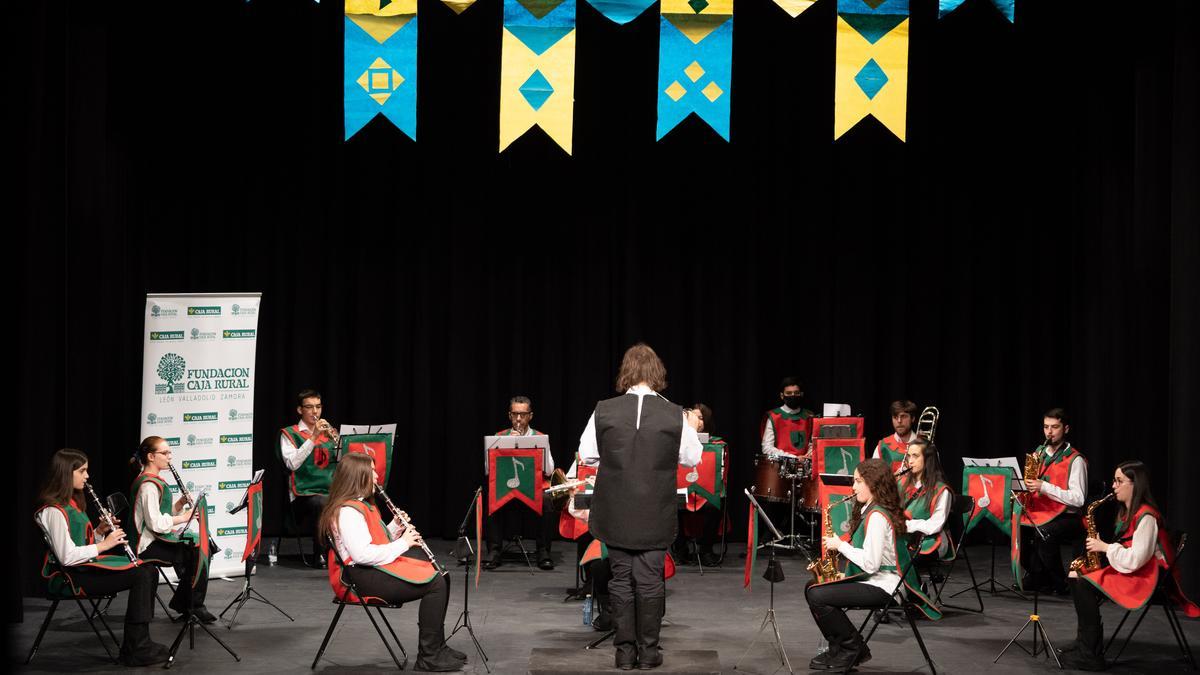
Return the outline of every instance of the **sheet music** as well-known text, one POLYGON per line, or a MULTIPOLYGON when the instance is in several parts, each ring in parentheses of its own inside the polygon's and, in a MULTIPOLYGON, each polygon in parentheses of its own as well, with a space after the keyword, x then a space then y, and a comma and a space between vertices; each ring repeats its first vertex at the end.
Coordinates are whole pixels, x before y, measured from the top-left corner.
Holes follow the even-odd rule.
POLYGON ((483 457, 484 475, 488 476, 488 451, 493 448, 543 448, 543 471, 546 472, 547 468, 553 466, 549 437, 546 433, 528 436, 507 436, 489 435, 484 437, 483 449, 483 457))
POLYGON ((975 458, 963 457, 964 467, 995 467, 1008 469, 1012 474, 1009 481, 1009 488, 1020 493, 1029 491, 1024 482, 1024 469, 1015 457, 987 458, 975 458))
POLYGON ((265 470, 263 469, 259 469, 254 474, 247 488, 242 494, 241 498, 234 507, 227 509, 227 513, 234 514, 246 507, 248 500, 249 487, 262 481, 265 470))

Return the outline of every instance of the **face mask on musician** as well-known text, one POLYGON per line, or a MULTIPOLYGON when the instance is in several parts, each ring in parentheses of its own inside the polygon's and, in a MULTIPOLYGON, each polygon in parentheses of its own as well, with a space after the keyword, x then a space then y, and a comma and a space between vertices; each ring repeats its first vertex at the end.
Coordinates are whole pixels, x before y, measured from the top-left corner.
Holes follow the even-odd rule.
POLYGON ((785 396, 783 400, 786 406, 792 409, 797 409, 801 407, 802 398, 799 396, 785 396))

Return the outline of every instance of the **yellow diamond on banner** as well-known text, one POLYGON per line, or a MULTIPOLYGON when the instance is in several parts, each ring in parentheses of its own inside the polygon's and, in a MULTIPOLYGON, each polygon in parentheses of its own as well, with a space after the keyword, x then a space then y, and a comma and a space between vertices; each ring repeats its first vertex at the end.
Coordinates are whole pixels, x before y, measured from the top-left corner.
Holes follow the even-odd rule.
POLYGON ((381 58, 377 58, 371 65, 356 81, 362 87, 366 93, 380 105, 384 105, 390 97, 391 93, 398 88, 405 80, 401 74, 393 69, 388 63, 381 58))
POLYGON ((686 94, 686 90, 678 81, 674 81, 664 92, 676 102, 686 94))
POLYGON ((710 82, 705 88, 701 90, 701 93, 711 101, 709 102, 714 102, 725 92, 714 82, 710 82))
POLYGON ((704 75, 705 71, 697 61, 693 61, 684 71, 693 82, 699 81, 697 80, 704 75))

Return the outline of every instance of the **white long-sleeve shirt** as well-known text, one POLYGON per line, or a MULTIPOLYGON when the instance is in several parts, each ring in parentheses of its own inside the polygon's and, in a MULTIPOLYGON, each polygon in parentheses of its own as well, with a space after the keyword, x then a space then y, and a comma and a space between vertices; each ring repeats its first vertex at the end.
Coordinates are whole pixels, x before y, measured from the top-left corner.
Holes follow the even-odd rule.
MULTIPOLYGON (((907 439, 900 438, 898 434, 893 433, 892 437, 897 444, 902 444, 906 445, 913 442, 916 439, 917 435, 915 431, 910 431, 907 439)), ((882 442, 876 444, 876 446, 872 455, 872 458, 882 458, 882 442)))
MULTIPOLYGON (((859 582, 878 587, 889 595, 894 592, 900 580, 896 555, 894 529, 886 516, 878 512, 872 512, 867 517, 865 534, 862 548, 857 548, 843 539, 838 546, 838 553, 870 575, 859 582), (881 570, 885 566, 890 566, 894 570, 881 570)), ((862 506, 864 513, 870 504, 862 506)))
POLYGON ((47 536, 55 559, 65 566, 71 566, 87 562, 95 558, 99 555, 98 545, 94 544, 80 546, 75 543, 70 535, 69 525, 66 518, 58 508, 46 508, 37 513, 37 521, 47 536))
MULTIPOLYGON (((696 431, 687 421, 686 416, 683 416, 683 432, 681 436, 679 452, 679 464, 689 467, 698 465, 703 454, 703 448, 696 431)), ((596 438, 595 421, 594 411, 589 419, 581 436, 578 450, 581 461, 588 463, 599 462, 598 442, 596 438)), ((642 413, 642 406, 645 396, 649 395, 658 396, 651 388, 636 384, 624 393, 638 395, 638 408, 635 426, 639 429, 642 413)))
MULTIPOLYGON (((791 454, 775 446, 775 432, 773 426, 768 418, 764 427, 761 440, 761 451, 765 454, 782 454, 791 456, 791 454)), ((793 409, 785 404, 780 407, 786 414, 794 414, 800 412, 800 408, 793 409)))
POLYGON ((156 534, 166 534, 171 532, 174 525, 173 514, 162 512, 160 508, 161 492, 157 485, 147 480, 142 483, 135 498, 134 513, 134 521, 135 531, 139 534, 138 541, 137 554, 143 552, 153 541, 156 534))
POLYGON ((1137 523, 1130 546, 1127 548, 1117 541, 1109 544, 1106 553, 1109 564, 1119 572, 1127 574, 1137 571, 1157 552, 1157 544, 1158 530, 1157 519, 1153 517, 1144 517, 1137 523))
MULTIPOLYGON (((1077 511, 1084 505, 1087 492, 1087 461, 1081 456, 1078 461, 1072 463, 1068 479, 1068 487, 1064 489, 1046 481, 1041 482, 1040 493, 1067 506, 1067 511, 1073 512, 1077 511)), ((1048 447, 1043 451, 1045 455, 1042 461, 1048 461, 1055 453, 1048 447)), ((1071 445, 1067 443, 1065 448, 1070 449, 1071 445)))
POLYGON ((394 540, 387 544, 373 544, 368 526, 363 514, 353 507, 344 505, 339 509, 337 525, 333 530, 335 544, 343 560, 351 560, 353 565, 370 566, 381 566, 392 562, 410 549, 407 542, 399 538, 402 525, 394 520, 386 526, 394 540))

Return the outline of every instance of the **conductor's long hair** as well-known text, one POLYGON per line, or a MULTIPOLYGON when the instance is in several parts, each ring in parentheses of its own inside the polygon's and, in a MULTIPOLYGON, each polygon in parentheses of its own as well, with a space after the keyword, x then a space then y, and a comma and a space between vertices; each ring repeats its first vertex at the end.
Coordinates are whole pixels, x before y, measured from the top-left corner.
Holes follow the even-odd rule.
POLYGON ((39 496, 39 505, 64 505, 73 500, 82 509, 87 508, 81 491, 74 490, 74 472, 88 463, 88 456, 81 451, 69 448, 59 449, 52 457, 48 474, 39 496))
POLYGON ((922 473, 918 475, 911 471, 902 478, 900 488, 906 494, 910 489, 915 491, 917 482, 922 486, 918 498, 924 501, 925 511, 931 513, 933 508, 933 499, 939 484, 945 484, 945 479, 936 447, 923 436, 919 436, 908 445, 908 448, 921 447, 924 463, 922 473))
MULTIPOLYGON (((892 474, 890 462, 881 458, 871 458, 860 463, 856 470, 871 492, 874 504, 880 506, 885 512, 897 536, 906 533, 905 519, 896 482, 892 474)), ((852 514, 849 531, 856 532, 863 519, 862 508, 855 508, 852 514)))
POLYGON ((319 536, 332 538, 334 526, 341 507, 347 501, 361 499, 374 507, 374 488, 375 474, 372 457, 362 453, 350 453, 343 456, 337 464, 328 497, 320 515, 318 528, 319 536))

